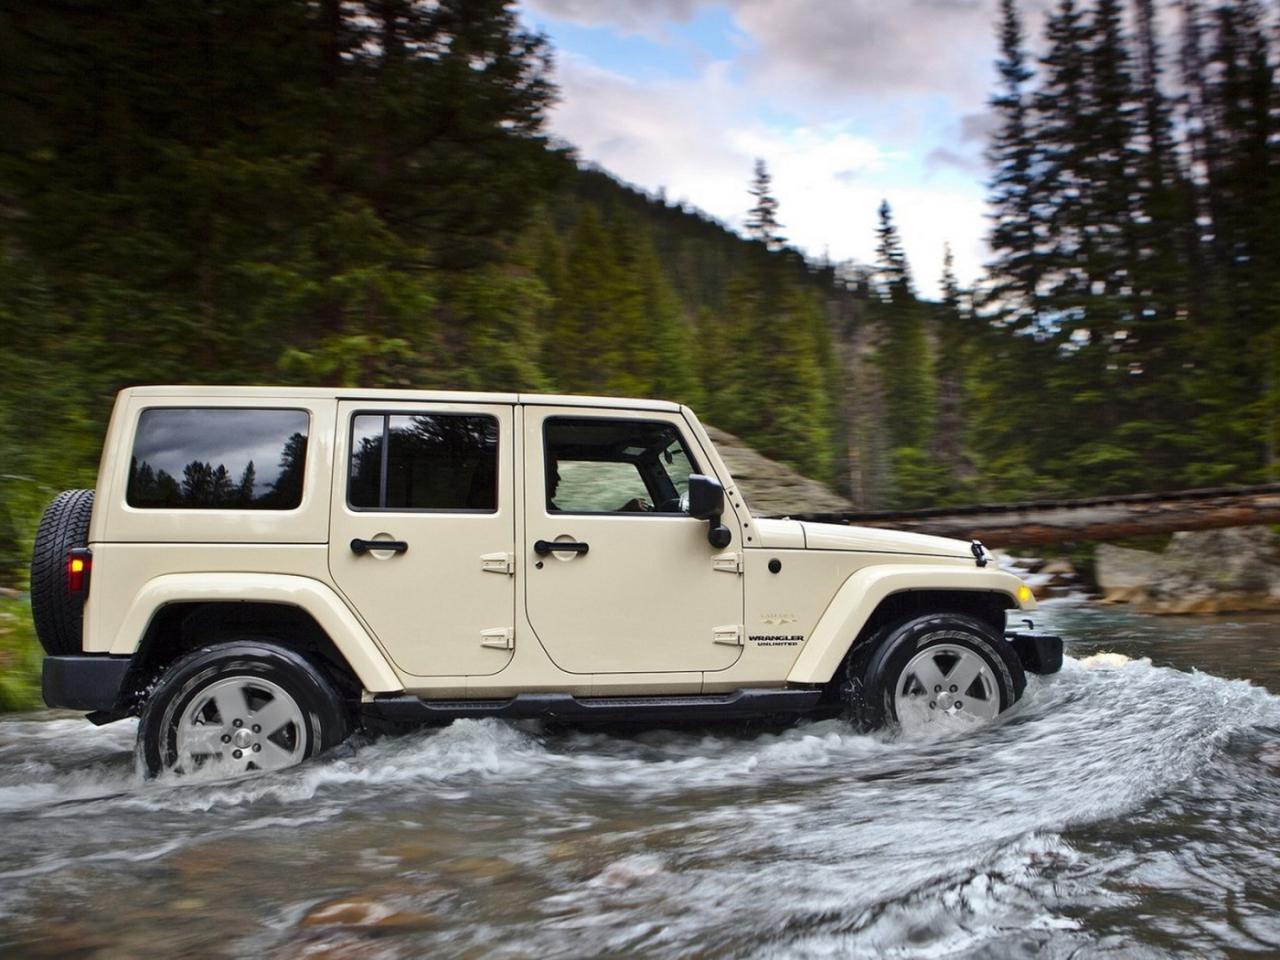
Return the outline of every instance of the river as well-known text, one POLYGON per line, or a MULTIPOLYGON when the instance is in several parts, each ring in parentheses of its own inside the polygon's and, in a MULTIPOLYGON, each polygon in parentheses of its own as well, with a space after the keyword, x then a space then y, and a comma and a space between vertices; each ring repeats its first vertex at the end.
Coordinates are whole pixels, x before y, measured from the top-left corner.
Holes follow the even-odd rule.
POLYGON ((1069 659, 1061 675, 1031 682, 1026 700, 995 724, 932 739, 856 734, 839 721, 804 724, 778 732, 710 731, 629 735, 548 731, 536 724, 482 720, 366 743, 296 769, 241 782, 201 785, 141 782, 133 772, 131 722, 99 728, 63 713, 0 719, 0 954, 7 958, 264 957, 268 958, 551 957, 1193 957, 1280 956, 1280 618, 1159 619, 1063 599, 1042 605, 1037 622, 1067 636, 1069 659))

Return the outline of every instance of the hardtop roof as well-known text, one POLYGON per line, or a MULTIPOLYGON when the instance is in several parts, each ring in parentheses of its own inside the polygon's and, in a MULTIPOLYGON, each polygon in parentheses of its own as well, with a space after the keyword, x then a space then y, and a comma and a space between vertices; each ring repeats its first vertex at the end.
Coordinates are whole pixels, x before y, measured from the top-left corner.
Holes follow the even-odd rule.
POLYGON ((255 399, 331 399, 382 402, 393 401, 451 403, 528 404, 678 412, 681 405, 670 401, 650 399, 526 393, 364 388, 312 387, 181 385, 151 385, 126 388, 121 394, 161 399, 234 398, 255 399))

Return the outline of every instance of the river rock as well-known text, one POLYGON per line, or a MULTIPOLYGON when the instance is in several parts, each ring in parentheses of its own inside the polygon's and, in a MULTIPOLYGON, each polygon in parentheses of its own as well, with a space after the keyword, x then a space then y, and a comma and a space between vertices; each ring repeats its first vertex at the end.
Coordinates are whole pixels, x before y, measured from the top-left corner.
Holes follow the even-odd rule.
POLYGON ((423 912, 401 910, 385 902, 358 896, 353 896, 325 902, 312 909, 301 921, 302 927, 329 926, 352 928, 372 928, 385 931, 427 930, 436 927, 439 922, 435 916, 423 912))
POLYGON ((788 466, 763 456, 735 436, 708 425, 707 431, 751 509, 758 514, 779 516, 800 513, 838 513, 851 511, 854 505, 819 482, 804 476, 788 466))
POLYGON ((1054 558, 1043 563, 1033 572, 1049 576, 1066 577, 1075 578, 1076 572, 1068 558, 1054 558))
POLYGON ((1150 585, 1162 577, 1167 566, 1162 553, 1120 547, 1102 542, 1095 548, 1095 579, 1103 595, 1103 603, 1132 602, 1145 598, 1150 585))
POLYGON ((1280 609, 1280 537, 1264 526, 1176 533, 1163 553, 1132 550, 1104 544, 1096 549, 1097 580, 1108 602, 1133 602, 1140 611, 1159 614, 1202 614, 1280 609))

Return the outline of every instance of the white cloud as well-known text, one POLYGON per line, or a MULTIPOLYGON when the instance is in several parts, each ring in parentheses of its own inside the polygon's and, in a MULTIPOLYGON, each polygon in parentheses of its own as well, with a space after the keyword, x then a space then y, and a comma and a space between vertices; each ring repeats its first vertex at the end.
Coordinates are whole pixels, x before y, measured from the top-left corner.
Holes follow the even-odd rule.
POLYGON ((586 26, 614 25, 625 32, 650 36, 661 35, 661 22, 667 20, 688 21, 707 0, 528 0, 526 6, 552 17, 586 26))
POLYGON ((944 242, 952 243, 961 280, 975 279, 983 262, 983 203, 981 186, 965 191, 935 179, 904 177, 901 168, 911 160, 905 152, 879 144, 843 121, 797 127, 765 124, 755 115, 753 97, 732 81, 727 63, 714 64, 693 80, 645 84, 571 56, 562 56, 559 77, 564 97, 551 118, 554 131, 578 147, 582 157, 652 191, 663 187, 671 200, 685 200, 738 228, 750 203, 747 189, 755 156, 764 157, 770 168, 786 237, 811 255, 870 262, 874 259, 876 210, 884 197, 892 204, 920 290, 929 295, 936 293, 944 242))

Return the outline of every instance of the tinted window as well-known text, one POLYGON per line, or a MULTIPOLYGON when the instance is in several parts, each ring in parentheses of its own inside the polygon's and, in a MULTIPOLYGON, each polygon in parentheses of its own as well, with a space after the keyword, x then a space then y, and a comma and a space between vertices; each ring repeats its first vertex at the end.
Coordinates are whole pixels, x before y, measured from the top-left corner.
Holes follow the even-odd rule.
POLYGON ((307 411, 286 409, 214 408, 153 408, 142 411, 135 436, 127 488, 127 503, 135 508, 254 509, 283 510, 296 508, 301 502, 309 423, 307 411))
POLYGON ((497 510, 498 423, 494 417, 444 414, 418 415, 361 414, 353 418, 352 447, 348 499, 350 506, 363 509, 454 510, 497 510))
POLYGON ((696 468, 675 424, 661 422, 560 417, 549 419, 544 427, 546 464, 547 503, 548 511, 587 513, 638 512, 681 513, 680 498, 687 490, 689 476, 696 468))

